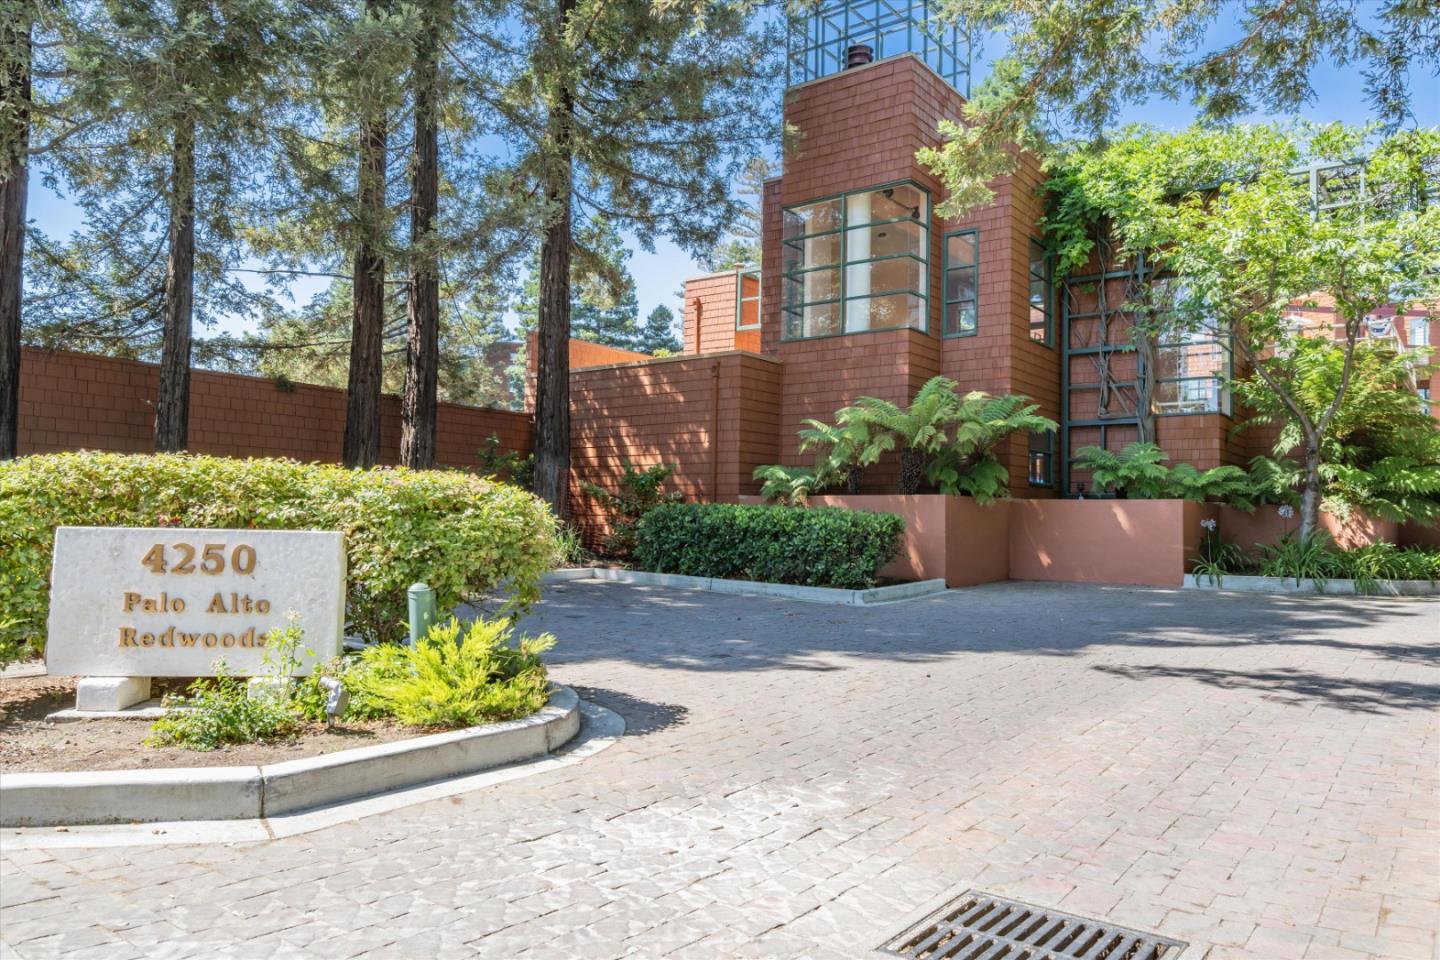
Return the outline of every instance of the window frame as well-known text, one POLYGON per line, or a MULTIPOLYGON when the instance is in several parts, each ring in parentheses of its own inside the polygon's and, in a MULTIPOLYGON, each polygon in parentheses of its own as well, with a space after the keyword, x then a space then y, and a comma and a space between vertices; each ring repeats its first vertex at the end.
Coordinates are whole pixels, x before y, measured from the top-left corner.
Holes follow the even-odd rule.
POLYGON ((1430 318, 1426 317, 1407 317, 1406 344, 1407 349, 1427 349, 1431 347, 1430 336, 1430 318), (1418 330, 1422 332, 1418 338, 1413 335, 1418 330))
POLYGON ((1052 431, 1030 431, 1027 448, 1027 480, 1029 486, 1052 489, 1056 487, 1055 474, 1055 441, 1056 433, 1052 431), (1045 471, 1046 480, 1037 482, 1031 470, 1031 458, 1038 453, 1044 453, 1045 471), (1044 449, 1035 447, 1035 442, 1037 435, 1043 437, 1045 441, 1044 449))
POLYGON ((735 328, 736 332, 762 329, 761 309, 763 287, 762 272, 759 267, 745 268, 737 269, 736 280, 736 305, 735 328), (756 305, 756 322, 748 325, 743 324, 744 304, 752 299, 756 305), (754 297, 748 298, 744 296, 744 284, 746 277, 754 276, 756 283, 756 292, 754 297))
POLYGON ((1168 342, 1157 342, 1155 346, 1157 373, 1159 356, 1163 350, 1212 345, 1221 349, 1225 358, 1225 374, 1220 374, 1167 377, 1153 376, 1150 402, 1152 415, 1159 417, 1219 415, 1232 419, 1234 407, 1233 394, 1228 385, 1234 378, 1234 360, 1233 337, 1222 336, 1216 331, 1213 335, 1199 336, 1191 339, 1168 342), (1190 411, 1164 411, 1157 408, 1159 401, 1156 390, 1161 384, 1209 381, 1216 384, 1217 407, 1213 409, 1190 411))
POLYGON ((1054 257, 1039 238, 1030 235, 1028 239, 1027 254, 1027 338, 1030 342, 1053 350, 1055 346, 1055 326, 1056 280, 1054 266, 1054 257), (1043 274, 1040 279, 1044 289, 1044 338, 1036 338, 1033 334, 1036 328, 1030 323, 1028 314, 1031 309, 1030 288, 1036 279, 1032 267, 1037 258, 1044 263, 1043 274), (1033 256, 1038 248, 1041 254, 1039 258, 1033 256))
MULTIPOLYGON (((1221 334, 1216 322, 1211 318, 1206 329, 1189 331, 1177 339, 1157 340, 1154 346, 1155 369, 1150 372, 1150 414, 1157 417, 1198 416, 1218 415, 1234 420, 1234 397, 1229 385, 1234 379, 1235 367, 1234 336, 1221 334), (1226 360, 1224 373, 1205 376, 1159 377, 1159 358, 1163 350, 1214 344, 1222 350, 1226 360), (1217 406, 1213 409, 1193 411, 1166 411, 1158 409, 1158 388, 1161 384, 1212 381, 1216 383, 1217 406)), ((1149 284, 1163 283, 1168 285, 1177 281, 1175 275, 1168 273, 1150 278, 1149 284)))
POLYGON ((940 278, 941 290, 941 301, 940 324, 942 339, 957 339, 977 336, 979 331, 980 253, 980 228, 965 228, 946 232, 942 238, 943 260, 943 270, 940 278), (951 269, 949 240, 953 237, 967 235, 973 236, 974 262, 967 267, 958 267, 954 269, 971 269, 974 277, 973 294, 970 300, 974 306, 974 328, 968 331, 950 332, 947 328, 948 307, 953 303, 964 303, 964 299, 951 300, 948 296, 948 279, 951 269))
POLYGON ((928 189, 913 180, 903 179, 814 198, 782 208, 781 255, 780 342, 796 342, 872 333, 890 333, 900 330, 914 330, 929 335, 931 331, 930 298, 933 233, 933 196, 928 189), (909 253, 890 254, 853 261, 849 261, 850 231, 896 223, 917 223, 921 227, 923 259, 909 253), (918 222, 912 217, 897 217, 869 221, 851 226, 848 222, 849 197, 874 193, 898 186, 912 187, 924 197, 924 219, 918 222), (847 330, 849 305, 853 301, 878 299, 887 296, 914 296, 920 300, 922 325, 918 327, 908 325, 862 330, 847 330), (851 267, 904 258, 918 262, 924 275, 924 291, 905 288, 882 290, 852 297, 849 292, 848 274, 851 267), (790 238, 784 236, 784 218, 789 211, 831 201, 840 200, 840 224, 838 228, 790 238), (840 237, 839 260, 831 264, 785 269, 784 247, 837 233, 840 237), (789 303, 787 299, 787 281, 813 271, 832 269, 839 270, 839 298, 789 303), (803 326, 805 308, 838 303, 839 330, 834 333, 792 336, 789 331, 792 317, 803 326))

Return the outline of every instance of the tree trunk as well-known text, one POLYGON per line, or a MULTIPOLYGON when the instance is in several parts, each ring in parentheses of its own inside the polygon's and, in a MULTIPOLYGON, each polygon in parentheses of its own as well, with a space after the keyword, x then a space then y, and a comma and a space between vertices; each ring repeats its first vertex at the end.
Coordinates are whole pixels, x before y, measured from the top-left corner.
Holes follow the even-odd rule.
MULTIPOLYGON (((570 268, 572 244, 572 178, 573 174, 572 133, 574 98, 567 79, 563 80, 550 116, 549 145, 554 154, 547 198, 556 210, 556 219, 547 228, 542 242, 537 340, 535 427, 534 492, 552 506, 553 513, 562 521, 569 517, 570 430, 568 342, 570 335, 570 268)), ((576 5, 576 0, 560 0, 558 27, 562 29, 576 5)))
POLYGON ((572 220, 569 192, 566 188, 562 199, 553 192, 550 199, 563 203, 558 220, 549 226, 542 241, 537 357, 535 428, 534 492, 548 503, 559 518, 568 519, 570 452, 569 368, 568 345, 570 330, 570 273, 572 220))
MULTIPOLYGON (((378 462, 380 441, 380 406, 383 372, 384 292, 385 266, 382 249, 385 214, 385 172, 387 148, 387 122, 383 107, 362 121, 360 132, 360 161, 357 190, 360 239, 354 255, 352 290, 352 338, 348 373, 346 418, 342 456, 346 467, 372 467, 378 462)), ((376 16, 381 8, 381 0, 366 0, 367 16, 376 16)))
POLYGON ((194 227, 195 158, 194 153, 195 121, 187 116, 177 124, 174 136, 163 325, 163 337, 155 428, 155 448, 157 452, 185 451, 188 441, 188 419, 193 313, 195 240, 194 227))
POLYGON ((0 26, 0 48, 16 50, 18 54, 1 79, 5 102, 17 105, 9 120, 13 127, 6 139, 12 144, 13 154, 0 158, 4 166, 0 189, 0 461, 18 456, 19 387, 25 217, 28 185, 29 107, 31 94, 30 45, 31 27, 29 21, 0 26))
POLYGON ((926 458, 924 454, 918 451, 906 448, 900 452, 900 472, 898 492, 903 495, 918 494, 922 482, 926 458))
POLYGON ((864 468, 859 466, 851 466, 847 469, 845 474, 844 489, 846 493, 852 495, 859 494, 862 488, 864 475, 864 468))
POLYGON ((401 463, 421 470, 435 465, 439 334, 439 286, 437 260, 433 235, 438 203, 438 129, 436 111, 439 27, 434 10, 417 43, 415 71, 415 138, 411 204, 411 237, 412 269, 409 285, 407 324, 407 360, 402 406, 401 463))
POLYGON ((1307 437, 1305 441, 1304 454, 1305 478, 1302 490, 1298 536, 1303 541, 1319 528, 1319 517, 1322 494, 1320 437, 1316 434, 1312 437, 1307 437))

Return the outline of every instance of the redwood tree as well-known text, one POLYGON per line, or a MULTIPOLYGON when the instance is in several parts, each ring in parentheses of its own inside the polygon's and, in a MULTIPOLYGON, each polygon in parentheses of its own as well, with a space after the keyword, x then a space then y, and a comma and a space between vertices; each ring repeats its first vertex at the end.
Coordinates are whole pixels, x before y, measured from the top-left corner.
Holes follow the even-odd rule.
POLYGON ((476 89, 504 120, 506 132, 524 150, 523 167, 544 202, 541 240, 536 369, 535 490, 562 519, 568 516, 570 440, 568 346, 576 234, 593 217, 604 217, 646 245, 662 234, 699 256, 709 251, 736 214, 729 188, 744 159, 779 129, 771 105, 778 102, 777 33, 756 27, 746 9, 722 3, 684 10, 646 3, 603 0, 527 0, 517 6, 516 29, 499 40, 520 65, 494 93, 476 89))
MULTIPOLYGON (((358 130, 359 166, 356 191, 357 240, 352 259, 352 328, 342 460, 348 467, 370 467, 378 462, 380 439, 380 406, 383 372, 383 351, 385 308, 385 233, 387 220, 386 191, 388 148, 388 118, 384 103, 361 105, 365 112, 358 130)), ((384 0, 366 0, 366 17, 379 18, 385 6, 384 0)))
POLYGON ((281 30, 278 0, 98 0, 69 4, 60 20, 60 65, 44 74, 47 83, 45 168, 63 182, 86 221, 69 242, 55 245, 35 230, 27 274, 32 290, 26 309, 26 337, 36 342, 160 360, 154 436, 156 450, 172 451, 186 448, 193 325, 245 310, 258 299, 229 273, 244 256, 236 227, 237 193, 248 184, 264 139, 262 128, 273 102, 270 90, 281 30))
POLYGON ((25 220, 29 163, 31 80, 31 25, 32 5, 28 2, 0 6, 6 17, 0 28, 0 126, 0 461, 18 456, 19 383, 25 220))
POLYGON ((435 465, 437 398, 440 340, 439 270, 435 239, 439 184, 439 55, 450 0, 432 0, 420 7, 421 24, 417 34, 413 81, 414 138, 412 164, 410 248, 411 266, 407 304, 406 369, 402 402, 401 463, 413 468, 428 468, 435 465))

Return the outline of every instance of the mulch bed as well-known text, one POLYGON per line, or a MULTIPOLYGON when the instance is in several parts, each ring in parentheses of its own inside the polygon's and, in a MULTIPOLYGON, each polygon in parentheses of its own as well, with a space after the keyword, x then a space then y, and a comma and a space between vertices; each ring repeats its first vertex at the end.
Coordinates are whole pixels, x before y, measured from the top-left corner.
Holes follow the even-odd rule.
MULTIPOLYGON (((45 719, 51 713, 74 706, 75 678, 44 676, 0 677, 0 772, 30 772, 255 765, 327 754, 346 749, 412 738, 430 732, 401 726, 387 721, 347 721, 327 730, 323 723, 305 724, 296 739, 225 747, 207 752, 171 747, 148 747, 144 743, 152 725, 146 720, 117 719, 50 722, 45 719)), ((156 679, 155 694, 183 689, 188 680, 156 679)))

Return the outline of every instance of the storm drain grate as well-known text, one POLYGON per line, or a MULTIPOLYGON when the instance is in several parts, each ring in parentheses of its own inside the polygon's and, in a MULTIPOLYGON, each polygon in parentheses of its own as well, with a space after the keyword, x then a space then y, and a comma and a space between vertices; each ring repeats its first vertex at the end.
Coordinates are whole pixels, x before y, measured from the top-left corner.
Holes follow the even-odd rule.
POLYGON ((1159 960, 1176 956, 1187 946, 1183 942, 974 891, 968 891, 882 947, 882 953, 911 960, 1103 960, 1159 960))

